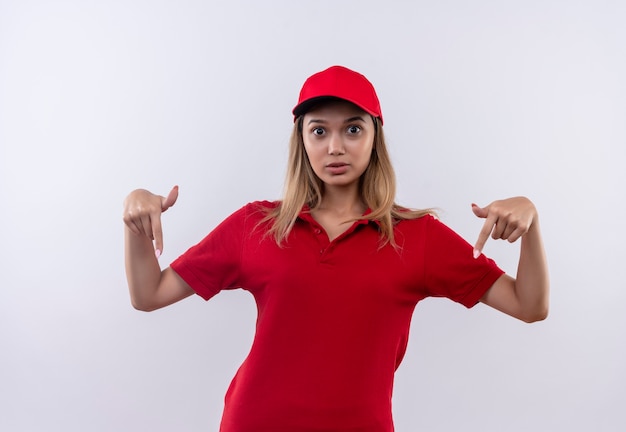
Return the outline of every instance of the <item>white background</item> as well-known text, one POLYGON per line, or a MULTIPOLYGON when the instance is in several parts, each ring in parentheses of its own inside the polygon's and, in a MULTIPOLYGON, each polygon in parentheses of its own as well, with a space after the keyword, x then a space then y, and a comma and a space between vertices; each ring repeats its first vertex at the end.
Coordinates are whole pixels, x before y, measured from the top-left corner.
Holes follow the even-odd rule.
MULTIPOLYGON (((174 184, 180 185, 179 203, 165 214, 164 266, 208 233, 220 220, 250 200, 280 198, 292 118, 290 112, 304 78, 335 63, 362 71, 377 87, 385 118, 385 127, 399 181, 398 202, 413 207, 440 207, 442 220, 473 243, 481 226, 469 206, 523 193, 538 206, 550 265, 552 288, 551 316, 546 321, 529 326, 480 305, 471 310, 445 300, 427 300, 416 307, 408 353, 396 376, 394 411, 397 431, 626 431, 623 413, 626 391, 625 235, 626 191, 626 3, 619 1, 307 1, 0 1, 0 429, 6 431, 216 431, 225 390, 251 344, 256 312, 251 296, 241 290, 224 293, 206 303, 197 296, 149 315, 131 309, 123 269, 122 200, 138 186, 165 195, 174 184)), ((491 240, 484 251, 514 275, 518 246, 491 240)))

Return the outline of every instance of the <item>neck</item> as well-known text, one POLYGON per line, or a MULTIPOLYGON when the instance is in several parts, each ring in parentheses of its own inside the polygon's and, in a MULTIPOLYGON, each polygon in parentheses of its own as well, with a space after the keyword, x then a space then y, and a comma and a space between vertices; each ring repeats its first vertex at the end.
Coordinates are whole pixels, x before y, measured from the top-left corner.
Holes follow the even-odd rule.
POLYGON ((318 207, 318 210, 334 213, 338 215, 357 216, 362 215, 366 208, 359 195, 357 187, 330 187, 326 185, 323 193, 322 200, 318 207))

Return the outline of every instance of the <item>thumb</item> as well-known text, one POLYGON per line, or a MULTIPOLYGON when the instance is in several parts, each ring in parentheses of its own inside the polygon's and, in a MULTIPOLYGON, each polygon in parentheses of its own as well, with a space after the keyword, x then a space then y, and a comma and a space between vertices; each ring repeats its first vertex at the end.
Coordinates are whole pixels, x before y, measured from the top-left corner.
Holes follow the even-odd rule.
POLYGON ((178 187, 176 184, 171 190, 166 198, 162 199, 161 206, 162 212, 164 212, 169 208, 174 205, 178 197, 178 187))
POLYGON ((478 204, 472 203, 471 205, 473 213, 478 217, 481 218, 486 218, 488 215, 488 207, 482 208, 477 205, 478 204))

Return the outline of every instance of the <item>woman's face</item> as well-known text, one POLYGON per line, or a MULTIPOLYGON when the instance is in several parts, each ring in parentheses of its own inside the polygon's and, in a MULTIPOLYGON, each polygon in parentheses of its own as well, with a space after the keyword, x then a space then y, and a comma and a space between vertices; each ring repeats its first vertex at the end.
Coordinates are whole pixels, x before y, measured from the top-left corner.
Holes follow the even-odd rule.
POLYGON ((374 123, 371 116, 353 104, 346 101, 339 100, 326 103, 315 108, 305 114, 303 119, 302 130, 305 151, 315 174, 328 186, 349 186, 358 184, 359 178, 365 171, 369 163, 373 147, 375 132, 374 123))

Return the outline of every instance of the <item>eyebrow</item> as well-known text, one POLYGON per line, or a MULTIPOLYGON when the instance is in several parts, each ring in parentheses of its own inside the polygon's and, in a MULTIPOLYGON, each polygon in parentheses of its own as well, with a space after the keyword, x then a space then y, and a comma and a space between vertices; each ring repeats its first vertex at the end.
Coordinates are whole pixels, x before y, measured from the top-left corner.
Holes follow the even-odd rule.
MULTIPOLYGON (((349 118, 344 121, 344 123, 349 123, 353 122, 358 121, 365 123, 364 117, 360 116, 355 116, 349 118)), ((327 121, 322 119, 310 119, 307 124, 316 123, 327 123, 327 121)))

